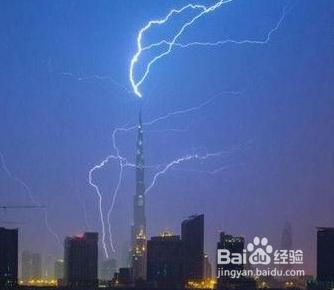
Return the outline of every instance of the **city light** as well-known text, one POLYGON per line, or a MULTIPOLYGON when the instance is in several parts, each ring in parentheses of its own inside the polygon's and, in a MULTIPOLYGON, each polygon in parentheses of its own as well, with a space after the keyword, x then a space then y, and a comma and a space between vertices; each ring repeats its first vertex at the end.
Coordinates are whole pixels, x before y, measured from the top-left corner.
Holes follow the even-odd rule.
POLYGON ((57 280, 53 279, 32 279, 26 282, 25 282, 22 280, 19 281, 19 285, 26 286, 34 286, 38 287, 47 286, 57 286, 58 284, 57 280))
POLYGON ((204 279, 206 280, 196 281, 192 281, 192 280, 187 282, 186 288, 191 289, 215 289, 216 284, 216 280, 212 279, 204 279))

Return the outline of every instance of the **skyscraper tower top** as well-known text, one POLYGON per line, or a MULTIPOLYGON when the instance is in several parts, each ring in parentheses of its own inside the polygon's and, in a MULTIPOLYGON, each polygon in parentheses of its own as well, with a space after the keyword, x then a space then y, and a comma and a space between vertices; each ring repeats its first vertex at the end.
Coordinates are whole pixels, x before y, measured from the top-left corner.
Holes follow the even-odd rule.
POLYGON ((136 155, 136 195, 143 195, 145 194, 144 175, 144 159, 143 138, 143 132, 142 115, 141 110, 140 108, 139 117, 138 130, 137 134, 136 155))
POLYGON ((292 227, 290 222, 286 221, 283 228, 281 239, 281 247, 282 249, 286 249, 288 250, 292 249, 293 242, 292 233, 292 227))

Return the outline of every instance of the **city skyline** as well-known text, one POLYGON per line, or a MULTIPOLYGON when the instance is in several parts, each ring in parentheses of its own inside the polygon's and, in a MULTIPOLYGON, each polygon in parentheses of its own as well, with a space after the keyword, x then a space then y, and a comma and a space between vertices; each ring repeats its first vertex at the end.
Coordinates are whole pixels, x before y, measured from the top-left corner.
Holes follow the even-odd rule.
MULTIPOLYGON (((57 279, 48 277, 43 278, 41 273, 42 267, 39 254, 25 251, 22 256, 22 271, 20 276, 18 272, 18 230, 0 228, 0 285, 15 289, 16 285, 62 287, 81 289, 104 287, 143 287, 169 289, 179 288, 216 289, 235 289, 276 288, 274 289, 297 287, 294 289, 330 289, 333 284, 334 270, 332 257, 334 253, 334 228, 322 227, 317 227, 317 275, 314 277, 307 275, 303 269, 291 268, 277 269, 283 273, 271 277, 266 274, 254 274, 258 271, 268 271, 264 268, 253 268, 256 264, 252 262, 252 253, 242 264, 233 262, 224 263, 226 256, 226 252, 241 256, 247 251, 251 254, 254 246, 259 245, 260 237, 255 237, 253 241, 246 246, 243 237, 237 237, 221 232, 217 244, 217 255, 216 266, 217 280, 212 274, 211 270, 207 272, 211 265, 204 251, 204 215, 192 215, 181 222, 181 236, 165 231, 158 236, 151 237, 145 245, 147 249, 147 265, 147 273, 143 276, 138 274, 135 269, 139 264, 116 269, 115 260, 110 260, 111 264, 99 263, 98 258, 98 233, 86 232, 79 236, 66 237, 64 244, 64 260, 57 260, 54 268, 57 279), (223 273, 246 272, 248 276, 239 277, 227 276, 223 273), (102 278, 102 272, 109 278, 102 278), (288 273, 296 273, 288 276, 288 273)), ((286 257, 282 256, 283 266, 296 264, 289 254, 296 251, 289 248, 289 253, 286 257), (288 259, 288 263, 283 262, 288 259)), ((274 262, 277 266, 281 254, 276 255, 275 251, 274 262)), ((261 243, 262 247, 269 243, 267 238, 263 237, 261 243)), ((303 252, 301 251, 301 260, 297 260, 297 265, 303 265, 303 252)), ((267 265, 263 259, 260 264, 267 265)), ((277 251, 284 253, 284 248, 277 251)))
MULTIPOLYGON (((179 235, 179 223, 186 217, 200 212, 205 215, 205 251, 213 262, 219 232, 223 231, 250 241, 256 236, 267 236, 277 247, 281 244, 285 223, 290 223, 284 238, 288 245, 293 232, 293 247, 304 250, 306 273, 316 274, 316 226, 333 226, 333 150, 334 146, 332 109, 334 88, 332 79, 334 59, 331 49, 334 5, 329 1, 255 1, 251 3, 234 1, 202 20, 183 36, 182 41, 215 41, 219 39, 264 39, 282 17, 282 11, 288 11, 266 44, 256 45, 229 44, 219 47, 178 48, 153 67, 150 75, 140 89, 144 97, 139 100, 132 92, 128 76, 129 64, 136 50, 136 39, 139 30, 147 21, 165 16, 170 9, 188 4, 184 1, 177 2, 144 0, 139 3, 131 1, 71 2, 66 1, 25 3, 17 0, 0 4, 3 24, 0 33, 3 43, 0 47, 3 72, 0 76, 1 139, 0 144, 0 205, 40 205, 46 208, 0 209, 0 226, 19 228, 20 257, 25 250, 42 255, 43 266, 50 271, 57 259, 62 258, 63 242, 65 237, 91 231, 99 232, 99 260, 106 259, 101 242, 102 233, 98 197, 88 179, 89 171, 113 151, 113 133, 116 128, 129 129, 117 132, 117 142, 120 153, 128 162, 110 219, 110 227, 114 245, 109 242, 108 221, 104 220, 110 256, 124 265, 124 249, 133 246, 130 230, 133 219, 133 198, 136 193, 136 147, 138 110, 141 106, 145 145, 145 197, 147 228, 145 235, 147 239, 167 229, 179 235), (163 170, 168 163, 183 158, 190 159, 174 165, 155 180, 156 172, 163 170), (214 158, 204 158, 209 152, 214 158)), ((102 210, 107 214, 113 199, 119 176, 118 160, 112 160, 101 169, 94 171, 93 180, 99 187, 103 196, 102 210)), ((151 31, 144 38, 148 45, 160 35, 167 36, 177 28, 173 23, 162 31, 151 31)), ((213 2, 202 0, 199 4, 208 5, 213 2)))

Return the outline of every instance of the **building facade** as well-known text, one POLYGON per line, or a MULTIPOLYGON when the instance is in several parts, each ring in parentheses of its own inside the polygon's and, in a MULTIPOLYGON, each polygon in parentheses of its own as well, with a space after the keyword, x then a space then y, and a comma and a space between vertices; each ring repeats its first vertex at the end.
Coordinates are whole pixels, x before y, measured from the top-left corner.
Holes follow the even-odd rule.
MULTIPOLYGON (((241 264, 232 264, 232 263, 224 265, 219 265, 217 262, 217 275, 221 277, 219 277, 217 283, 217 290, 224 289, 256 289, 256 281, 251 277, 245 277, 241 275, 239 278, 233 278, 225 273, 225 271, 229 273, 238 271, 242 271, 245 267, 241 264), (220 273, 224 273, 223 275, 220 273)), ((220 238, 217 245, 217 250, 227 250, 231 253, 242 255, 244 248, 244 237, 237 237, 220 232, 220 238)))
POLYGON ((117 285, 124 286, 128 286, 132 284, 131 269, 126 267, 122 267, 124 268, 120 268, 118 273, 115 273, 116 281, 117 281, 117 285))
POLYGON ((82 236, 68 237, 65 239, 64 260, 64 284, 69 287, 96 287, 98 284, 98 233, 84 233, 82 236))
POLYGON ((15 287, 17 285, 18 271, 18 229, 8 229, 0 227, 0 289, 15 287))
MULTIPOLYGON (((231 252, 229 253, 235 253, 240 254, 242 255, 244 247, 244 238, 242 237, 237 237, 230 235, 226 234, 223 232, 220 233, 220 238, 217 244, 217 250, 227 250, 231 252)), ((231 263, 231 264, 224 265, 223 269, 226 270, 230 270, 228 271, 235 270, 240 271, 244 269, 243 265, 241 263, 240 265, 231 263)), ((218 264, 217 265, 217 270, 221 268, 222 266, 218 264)))
MULTIPOLYGON (((283 228, 281 238, 281 249, 290 250, 292 250, 293 246, 292 227, 290 222, 286 221, 283 228)), ((280 269, 284 272, 285 272, 292 269, 292 266, 289 262, 288 264, 284 264, 280 265, 280 269)))
POLYGON ((184 263, 183 254, 183 244, 179 236, 174 236, 168 233, 164 233, 158 237, 152 237, 147 243, 147 281, 153 285, 159 288, 176 288, 184 286, 183 275, 183 261, 184 263))
POLYGON ((38 253, 33 253, 29 251, 26 250, 22 252, 21 259, 21 280, 22 280, 24 284, 28 284, 29 281, 34 280, 38 280, 42 279, 42 259, 40 254, 38 253))
POLYGON ((204 264, 204 215, 194 215, 183 221, 181 225, 181 235, 184 248, 183 252, 184 254, 184 268, 183 266, 184 274, 184 281, 199 280, 203 280, 204 264))
POLYGON ((317 280, 325 282, 334 282, 334 228, 328 228, 322 227, 318 228, 317 235, 317 280))
POLYGON ((210 263, 208 254, 205 254, 204 257, 204 270, 203 275, 204 277, 202 278, 207 279, 212 279, 212 268, 211 263, 210 263))

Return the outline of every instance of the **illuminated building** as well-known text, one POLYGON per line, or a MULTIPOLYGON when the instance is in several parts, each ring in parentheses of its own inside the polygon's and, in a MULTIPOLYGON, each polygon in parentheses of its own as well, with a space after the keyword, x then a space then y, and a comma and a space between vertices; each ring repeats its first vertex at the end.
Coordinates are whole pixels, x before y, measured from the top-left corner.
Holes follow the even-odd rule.
POLYGON ((158 237, 152 237, 147 243, 147 281, 151 283, 155 286, 160 288, 167 287, 182 287, 184 283, 183 276, 183 244, 179 236, 172 235, 165 232, 164 234, 158 237))
POLYGON ((65 240, 64 263, 64 285, 71 287, 96 287, 98 284, 98 233, 84 233, 82 236, 68 237, 65 240))
POLYGON ((145 204, 145 194, 144 171, 144 162, 143 139, 143 127, 142 123, 141 112, 140 111, 139 119, 138 134, 137 138, 136 155, 136 193, 134 197, 133 214, 133 222, 131 236, 132 243, 131 250, 131 259, 132 275, 134 280, 146 280, 146 227, 145 204))
POLYGON ((201 280, 191 281, 193 280, 188 281, 186 285, 185 284, 185 289, 202 289, 200 290, 207 289, 216 289, 216 281, 213 279, 204 279, 206 280, 201 280))
MULTIPOLYGON (((231 254, 232 253, 236 253, 242 255, 244 247, 244 238, 242 237, 235 237, 231 235, 228 235, 221 231, 220 235, 220 239, 217 245, 217 250, 222 250, 220 249, 229 250, 231 254)), ((242 270, 244 269, 243 264, 237 265, 239 264, 233 264, 231 263, 223 266, 224 270, 242 270)), ((217 271, 218 269, 221 265, 217 265, 217 271)))
POLYGON ((15 287, 17 283, 18 269, 18 229, 8 229, 0 227, 0 289, 15 287))
MULTIPOLYGON (((52 287, 59 286, 56 280, 52 279, 48 280, 49 279, 38 279, 36 280, 32 279, 23 284, 23 281, 20 281, 20 285, 23 285, 31 287, 39 287, 37 288, 42 289, 42 287, 52 287)), ((30 288, 29 288, 27 289, 32 289, 30 288)))
POLYGON ((194 280, 203 280, 204 258, 204 215, 194 215, 183 221, 181 227, 181 234, 182 240, 184 247, 184 277, 185 281, 194 280))
MULTIPOLYGON (((238 278, 233 278, 229 276, 223 276, 219 275, 220 277, 217 284, 217 289, 256 289, 256 283, 254 279, 242 276, 238 278)), ((235 237, 231 235, 228 235, 221 231, 220 235, 220 239, 217 245, 217 250, 226 250, 230 251, 230 253, 242 255, 244 248, 244 237, 235 237)), ((220 272, 227 271, 231 273, 231 271, 242 271, 244 268, 243 264, 235 264, 232 263, 224 265, 224 266, 217 264, 217 276, 220 272)))
POLYGON ((21 257, 21 279, 26 285, 29 281, 34 280, 41 280, 42 278, 42 262, 41 255, 37 253, 32 253, 29 251, 23 251, 21 257))
POLYGON ((319 227, 317 233, 317 280, 325 282, 332 282, 334 288, 334 228, 319 227))
POLYGON ((203 276, 204 274, 204 279, 206 279, 207 280, 212 278, 212 267, 207 254, 205 254, 204 257, 204 271, 203 276))

